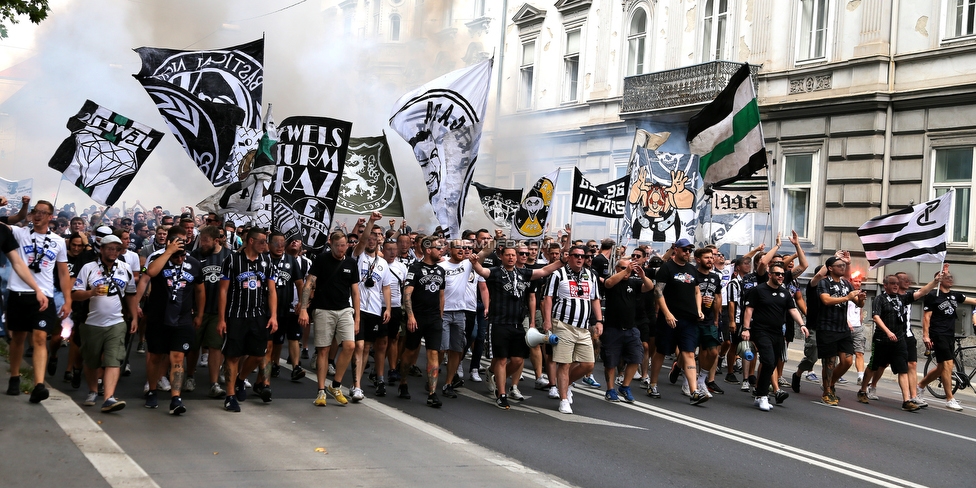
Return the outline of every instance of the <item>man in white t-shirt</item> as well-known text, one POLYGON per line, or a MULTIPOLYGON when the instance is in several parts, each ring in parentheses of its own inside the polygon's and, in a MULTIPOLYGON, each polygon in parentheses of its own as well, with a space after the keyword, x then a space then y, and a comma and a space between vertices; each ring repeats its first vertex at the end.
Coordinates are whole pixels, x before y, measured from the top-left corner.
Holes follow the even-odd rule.
POLYGON ((68 271, 66 246, 63 238, 52 231, 49 226, 54 210, 52 203, 41 200, 36 203, 30 216, 33 224, 33 230, 26 228, 11 228, 13 238, 20 247, 20 258, 31 272, 30 280, 26 282, 21 272, 10 276, 6 321, 11 338, 9 363, 11 375, 8 386, 7 395, 20 395, 20 367, 27 335, 31 332, 31 341, 34 347, 33 364, 36 383, 30 397, 30 403, 38 403, 49 397, 49 392, 43 383, 47 365, 47 333, 58 334, 61 318, 68 317, 71 311, 71 279, 68 271), (59 311, 54 308, 54 277, 57 271, 61 290, 65 297, 65 302, 59 311))
POLYGON ((97 387, 98 369, 103 368, 104 403, 101 408, 102 413, 114 412, 125 408, 125 402, 115 398, 114 394, 125 353, 124 341, 126 332, 134 333, 138 325, 136 312, 138 304, 134 276, 129 266, 119 258, 123 247, 120 239, 113 235, 102 237, 100 245, 100 259, 82 266, 72 288, 71 297, 75 300, 89 300, 89 315, 80 330, 83 338, 81 349, 89 392, 84 403, 85 407, 95 405, 98 396, 97 387), (123 316, 123 312, 132 317, 131 326, 127 328, 123 316))
POLYGON ((442 341, 439 351, 447 351, 448 362, 445 383, 442 390, 445 397, 458 398, 454 389, 462 384, 455 379, 465 348, 465 335, 468 315, 476 310, 476 302, 475 295, 470 293, 470 286, 475 283, 474 279, 477 275, 473 273, 471 260, 465 259, 465 247, 471 248, 470 241, 452 240, 449 244, 449 258, 437 264, 445 270, 445 284, 442 341))
MULTIPOLYGON (((384 238, 383 229, 374 223, 383 217, 380 212, 372 212, 366 227, 368 233, 362 236, 353 251, 353 258, 357 260, 359 275, 360 313, 360 328, 355 337, 356 343, 354 355, 356 359, 356 367, 354 373, 354 385, 351 391, 351 398, 354 403, 365 398, 361 385, 361 378, 365 368, 369 347, 373 346, 376 371, 382 372, 383 362, 386 353, 391 306, 391 281, 396 281, 389 273, 389 263, 377 252, 384 238)), ((382 382, 378 377, 375 387, 379 389, 382 382)), ((383 388, 385 395, 385 384, 383 388)))

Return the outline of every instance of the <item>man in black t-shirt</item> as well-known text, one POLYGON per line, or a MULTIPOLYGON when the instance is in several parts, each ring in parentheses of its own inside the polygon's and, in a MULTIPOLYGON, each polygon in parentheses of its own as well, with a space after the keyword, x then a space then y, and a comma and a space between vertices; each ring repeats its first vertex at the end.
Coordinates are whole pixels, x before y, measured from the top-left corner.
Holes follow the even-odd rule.
MULTIPOLYGON (((696 263, 696 279, 701 297, 701 308, 704 318, 698 322, 699 368, 697 383, 697 389, 708 393, 725 393, 714 381, 714 367, 717 361, 719 351, 723 341, 719 328, 720 315, 722 310, 721 277, 714 269, 714 252, 712 248, 706 247, 696 250, 694 254, 696 263)), ((693 380, 685 377, 686 384, 693 380)))
POLYGON ((415 262, 409 267, 404 282, 405 287, 402 299, 403 310, 407 318, 407 331, 405 341, 405 351, 401 360, 401 376, 399 388, 399 398, 410 398, 407 383, 409 368, 415 364, 418 357, 421 338, 425 342, 427 353, 427 405, 438 409, 442 404, 436 394, 440 360, 439 352, 443 342, 443 327, 444 293, 446 282, 444 269, 437 264, 442 257, 444 241, 436 236, 426 236, 422 240, 423 259, 415 262))
MULTIPOLYGON (((655 295, 663 321, 659 321, 656 337, 656 350, 652 360, 651 387, 647 393, 653 397, 658 397, 657 380, 665 355, 673 353, 676 347, 680 353, 676 366, 681 367, 686 378, 692 379, 697 378, 697 370, 695 358, 699 335, 698 322, 704 319, 701 295, 697 282, 697 270, 689 262, 695 246, 687 239, 681 238, 673 246, 671 259, 663 263, 655 279, 655 295)), ((691 402, 695 406, 708 400, 706 391, 697 390, 690 392, 691 402)))
POLYGON ((916 411, 922 406, 912 401, 915 393, 910 389, 907 345, 906 338, 909 327, 905 310, 910 303, 928 294, 940 279, 939 275, 923 288, 914 292, 900 293, 900 281, 896 275, 887 275, 884 280, 884 293, 873 299, 872 316, 875 327, 872 343, 872 356, 869 362, 868 372, 857 394, 858 401, 867 404, 869 399, 867 390, 875 374, 890 365, 893 373, 897 375, 903 398, 902 409, 906 411, 916 411))
POLYGON ((817 290, 820 281, 826 277, 828 270, 826 266, 820 265, 815 268, 815 274, 808 283, 805 292, 805 302, 807 307, 806 322, 808 329, 808 334, 804 341, 804 357, 797 366, 797 370, 793 373, 791 381, 791 389, 796 393, 800 393, 800 379, 806 371, 807 380, 816 384, 820 380, 812 370, 817 360, 817 327, 821 305, 821 300, 817 290))
POLYGON ((350 362, 355 348, 355 335, 359 332, 360 314, 359 272, 355 261, 346 257, 348 242, 343 232, 335 231, 330 236, 330 250, 316 257, 306 277, 299 304, 298 319, 299 325, 305 327, 309 325, 308 309, 311 305, 315 315, 313 323, 314 346, 316 350, 316 371, 318 382, 318 393, 313 403, 317 406, 326 406, 326 392, 333 396, 340 405, 349 403, 341 390, 341 381, 350 362), (329 350, 334 339, 341 344, 341 353, 337 355, 335 373, 331 386, 326 386, 329 350))
MULTIPOLYGON (((780 404, 790 395, 786 392, 780 389, 778 384, 772 380, 777 363, 783 353, 784 341, 783 324, 788 313, 797 323, 803 323, 802 318, 796 308, 792 293, 783 283, 785 276, 785 267, 781 264, 775 263, 768 266, 768 281, 758 285, 746 293, 744 301, 742 340, 751 341, 755 344, 761 366, 757 381, 754 405, 762 411, 769 411, 772 407, 768 402, 768 390, 773 387, 776 404, 780 404)), ((801 325, 802 333, 807 334, 806 327, 801 325)))
MULTIPOLYGON (((290 378, 292 382, 299 382, 306 374, 300 363, 300 347, 299 342, 302 337, 302 328, 298 323, 298 319, 293 304, 297 295, 300 295, 304 285, 304 276, 297 258, 285 252, 286 240, 284 234, 277 232, 270 233, 268 258, 275 271, 276 281, 276 291, 278 298, 278 331, 272 335, 272 343, 269 350, 270 377, 278 377, 280 359, 282 347, 287 340, 289 355, 288 361, 292 367, 290 378)), ((266 385, 270 386, 270 378, 263 376, 266 385)))
POLYGON ((635 401, 629 386, 643 359, 643 347, 641 341, 641 333, 636 321, 641 294, 651 291, 654 287, 651 279, 647 277, 640 262, 621 258, 614 267, 616 272, 605 280, 606 296, 605 326, 601 338, 601 353, 604 364, 607 389, 605 397, 608 401, 614 402, 620 400, 630 403, 635 401), (623 380, 618 390, 614 390, 616 369, 619 364, 626 364, 623 374, 623 380))
POLYGON ((147 394, 146 407, 155 409, 158 405, 156 387, 166 362, 164 358, 168 355, 170 367, 169 376, 171 380, 171 401, 169 411, 170 415, 180 415, 186 411, 181 398, 181 391, 185 377, 184 358, 195 341, 195 329, 201 327, 206 300, 202 268, 199 261, 192 257, 186 256, 184 234, 175 229, 168 233, 166 248, 160 252, 153 253, 147 261, 146 272, 153 292, 147 297, 144 313, 147 318, 147 338, 151 360, 148 375, 150 390, 147 394))
MULTIPOLYGON (((80 349, 81 343, 80 324, 84 323, 88 315, 89 309, 89 300, 72 301, 71 319, 76 326, 72 329, 69 350, 69 364, 66 368, 64 377, 66 381, 70 381, 74 389, 79 388, 82 380, 82 367, 83 363, 80 349)), ((67 239, 68 272, 72 280, 76 279, 81 268, 86 264, 98 260, 98 255, 89 247, 86 234, 72 233, 67 239)), ((60 339, 57 344, 60 346, 60 339)))
POLYGON ((191 252, 191 256, 199 261, 202 269, 206 300, 201 326, 197 329, 194 344, 188 357, 188 377, 193 377, 196 367, 197 351, 202 347, 208 351, 207 355, 208 379, 210 385, 209 396, 213 398, 222 398, 227 394, 218 382, 220 369, 223 362, 222 352, 223 338, 217 330, 219 284, 221 280, 223 263, 231 253, 229 249, 222 246, 220 237, 225 231, 217 226, 204 226, 200 231, 197 248, 191 252))
POLYGON ((918 384, 918 395, 923 392, 928 384, 940 377, 946 396, 946 407, 951 410, 962 411, 962 407, 954 397, 952 391, 951 377, 954 365, 954 346, 955 324, 957 317, 956 312, 959 304, 976 305, 976 298, 967 296, 951 289, 955 279, 951 273, 943 273, 938 291, 926 295, 924 300, 922 321, 923 329, 923 341, 927 349, 932 350, 938 363, 937 367, 928 373, 918 384))
POLYGON ((853 301, 859 308, 864 306, 865 292, 856 290, 844 277, 847 273, 849 263, 834 255, 824 263, 828 271, 827 277, 819 282, 817 289, 822 306, 819 312, 819 322, 817 332, 818 357, 823 363, 823 392, 822 401, 829 405, 837 405, 839 400, 834 392, 835 384, 853 364, 854 348, 852 334, 847 318, 848 303, 853 301), (833 361, 838 358, 836 366, 833 361))
MULTIPOLYGON (((218 331, 226 336, 222 352, 226 359, 228 394, 223 405, 227 411, 240 412, 239 402, 247 399, 243 380, 258 366, 267 364, 265 356, 270 335, 277 330, 277 302, 274 271, 267 259, 261 257, 267 246, 267 232, 259 228, 252 228, 246 233, 243 249, 230 255, 224 262, 218 297, 218 331), (243 366, 238 372, 238 359, 245 356, 243 366), (235 381, 233 396, 229 387, 235 381)), ((264 389, 259 393, 264 402, 271 401, 271 389, 264 389)))

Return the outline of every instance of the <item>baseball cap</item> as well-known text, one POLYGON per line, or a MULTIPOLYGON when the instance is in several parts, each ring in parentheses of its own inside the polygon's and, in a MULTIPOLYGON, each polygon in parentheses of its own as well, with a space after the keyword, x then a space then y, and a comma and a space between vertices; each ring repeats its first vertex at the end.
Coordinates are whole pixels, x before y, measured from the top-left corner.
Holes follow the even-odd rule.
POLYGON ((101 238, 100 245, 102 247, 111 244, 117 244, 122 245, 122 241, 116 236, 111 234, 101 238))
POLYGON ((839 261, 841 261, 841 259, 835 256, 832 256, 826 260, 825 264, 828 268, 832 266, 839 261))
POLYGON ((680 248, 689 247, 694 247, 694 244, 690 242, 687 238, 682 238, 675 242, 674 247, 680 248))

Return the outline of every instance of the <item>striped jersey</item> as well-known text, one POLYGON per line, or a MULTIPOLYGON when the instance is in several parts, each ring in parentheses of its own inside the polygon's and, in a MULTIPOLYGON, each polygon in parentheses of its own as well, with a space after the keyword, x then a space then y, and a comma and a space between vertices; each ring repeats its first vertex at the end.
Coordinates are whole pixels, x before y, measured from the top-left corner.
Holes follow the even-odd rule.
POLYGON ((255 260, 249 260, 244 252, 236 252, 230 254, 223 262, 221 279, 229 282, 226 303, 226 318, 244 318, 267 317, 269 313, 267 298, 267 286, 276 279, 273 268, 269 260, 263 255, 258 255, 255 260))
POLYGON ((551 275, 545 295, 553 297, 552 318, 573 326, 581 328, 588 328, 590 316, 592 309, 592 300, 601 298, 598 290, 596 275, 592 270, 584 267, 577 273, 573 272, 568 266, 564 266, 551 275))
POLYGON ((268 253, 263 255, 271 264, 275 278, 275 285, 277 301, 278 305, 277 310, 277 315, 282 316, 289 312, 294 313, 292 307, 296 294, 295 281, 304 279, 304 275, 296 258, 288 254, 284 254, 277 258, 268 253))
POLYGON ((206 297, 205 314, 217 314, 217 297, 219 290, 218 286, 223 274, 223 264, 227 257, 231 255, 231 251, 227 247, 222 247, 220 251, 206 255, 201 252, 199 248, 189 254, 200 262, 202 268, 206 297))

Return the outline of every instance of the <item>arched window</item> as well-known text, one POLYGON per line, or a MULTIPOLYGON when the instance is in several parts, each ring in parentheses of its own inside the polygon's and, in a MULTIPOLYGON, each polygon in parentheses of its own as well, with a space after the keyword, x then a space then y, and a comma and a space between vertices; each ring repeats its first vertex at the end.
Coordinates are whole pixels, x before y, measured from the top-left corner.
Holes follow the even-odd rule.
POLYGON ((647 31, 647 16, 646 12, 643 8, 639 8, 634 11, 628 32, 628 51, 627 76, 642 74, 645 72, 645 58, 647 31))
POLYGON ((704 8, 703 27, 702 35, 703 33, 702 62, 727 59, 727 49, 726 36, 728 20, 728 0, 706 0, 704 8))
POLYGON ((400 27, 401 17, 397 14, 393 14, 390 18, 390 41, 399 41, 400 35, 400 27))

